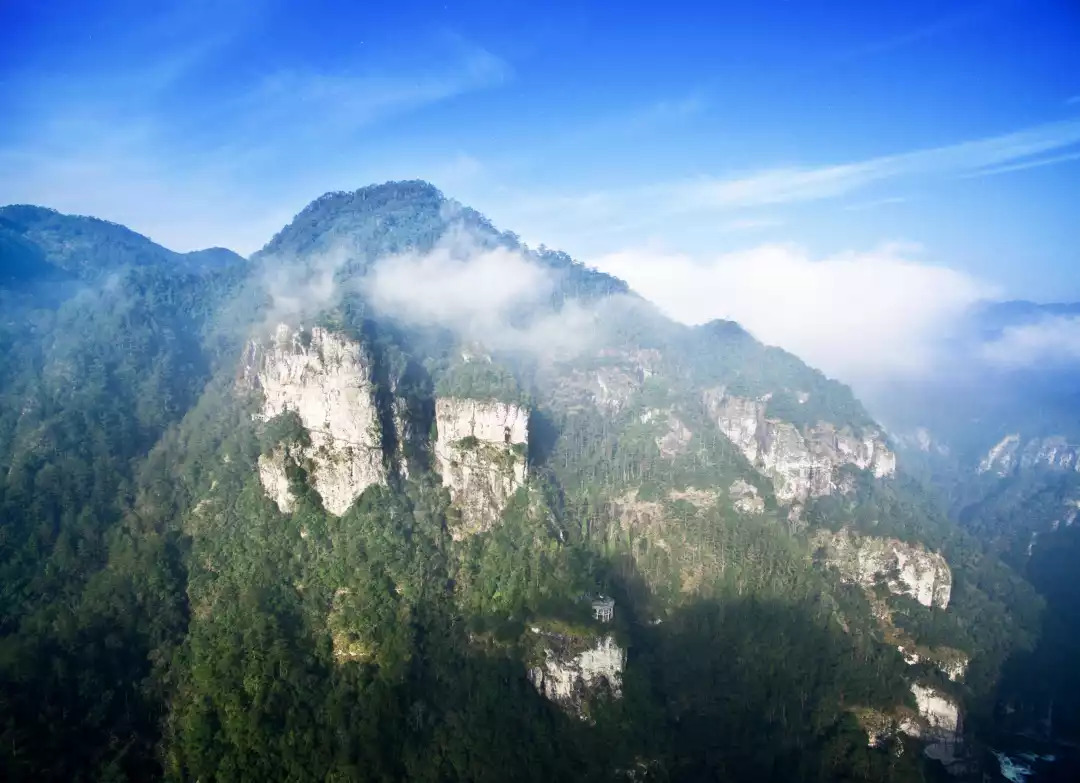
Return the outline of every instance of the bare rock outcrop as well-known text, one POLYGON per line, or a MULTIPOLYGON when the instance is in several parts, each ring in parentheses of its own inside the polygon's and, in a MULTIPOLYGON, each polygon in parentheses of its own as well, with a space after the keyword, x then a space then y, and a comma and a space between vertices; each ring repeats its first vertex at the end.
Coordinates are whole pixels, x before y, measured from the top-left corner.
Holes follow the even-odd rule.
POLYGON ((989 450, 978 466, 978 473, 990 472, 1004 476, 1017 469, 1028 469, 1038 467, 1080 471, 1080 444, 1070 443, 1064 436, 1053 436, 1023 440, 1018 432, 1006 436, 989 450))
POLYGON ((528 434, 528 411, 521 406, 497 401, 450 397, 436 399, 436 424, 438 435, 434 450, 439 472, 461 517, 461 523, 450 532, 459 540, 469 534, 489 530, 496 524, 511 495, 525 483, 528 434))
POLYGON ((723 434, 730 439, 752 465, 772 480, 777 498, 782 503, 802 502, 811 497, 818 497, 844 491, 846 487, 838 476, 838 469, 846 464, 870 471, 878 478, 893 475, 896 469, 896 455, 889 449, 881 432, 869 428, 857 434, 847 427, 837 429, 833 424, 822 422, 804 431, 789 422, 765 416, 769 397, 751 398, 728 395, 722 387, 704 392, 704 403, 723 434))
POLYGON ((952 573, 942 554, 928 551, 922 545, 905 543, 897 539, 862 536, 845 529, 838 532, 820 531, 811 539, 815 550, 823 556, 825 564, 838 570, 842 579, 868 587, 883 583, 891 593, 908 595, 926 607, 946 608, 951 597, 952 573))
POLYGON ((602 688, 606 688, 612 698, 621 698, 622 676, 626 661, 626 654, 611 635, 597 639, 592 645, 580 651, 568 650, 566 639, 556 634, 545 634, 544 660, 528 672, 529 679, 539 693, 572 714, 585 718, 584 706, 588 698, 602 688))
MULTIPOLYGON (((290 457, 305 465, 327 511, 342 516, 365 489, 386 479, 369 359, 361 345, 345 336, 317 327, 299 331, 284 324, 278 326, 268 344, 253 340, 248 346, 244 372, 250 383, 262 392, 263 402, 257 416, 266 421, 288 411, 296 412, 310 438, 309 445, 290 444, 290 457)), ((259 474, 265 490, 285 513, 292 508, 285 471, 283 451, 259 459, 259 474)))

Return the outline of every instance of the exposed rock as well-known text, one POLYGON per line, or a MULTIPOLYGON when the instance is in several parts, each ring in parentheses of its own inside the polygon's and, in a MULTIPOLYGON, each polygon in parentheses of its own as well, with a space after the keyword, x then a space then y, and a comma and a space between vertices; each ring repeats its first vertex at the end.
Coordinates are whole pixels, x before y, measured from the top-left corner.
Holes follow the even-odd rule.
MULTIPOLYGON (((661 533, 665 527, 664 509, 662 504, 658 502, 641 500, 637 498, 637 489, 628 492, 612 501, 611 506, 612 516, 618 520, 621 528, 636 534, 644 532, 655 534, 661 533)), ((659 538, 656 543, 666 549, 666 544, 659 538)), ((673 499, 681 499, 676 497, 672 493, 673 499)))
POLYGON ((338 662, 358 661, 369 662, 375 658, 375 644, 353 624, 349 623, 346 618, 355 613, 347 610, 348 603, 353 599, 348 588, 341 587, 336 590, 333 596, 330 613, 327 619, 327 624, 331 635, 334 659, 338 662))
POLYGON ((915 697, 918 710, 918 719, 903 719, 899 725, 900 731, 925 742, 924 755, 940 762, 953 774, 962 774, 970 771, 968 762, 963 758, 963 747, 961 731, 961 715, 957 703, 948 695, 934 689, 916 683, 911 685, 911 690, 915 697))
POLYGON ((688 487, 682 490, 669 490, 668 497, 672 500, 684 500, 699 508, 708 508, 715 504, 719 497, 719 493, 715 491, 698 489, 693 487, 688 487))
POLYGON ((906 663, 910 665, 915 665, 923 661, 933 664, 953 682, 961 681, 966 673, 969 657, 961 651, 946 647, 929 649, 912 646, 898 645, 897 648, 906 663))
POLYGON ((846 529, 835 533, 820 531, 812 541, 816 550, 823 553, 826 564, 839 570, 842 579, 868 587, 884 583, 891 593, 909 595, 924 606, 946 608, 951 595, 952 577, 948 564, 942 555, 928 551, 921 545, 904 543, 898 540, 857 535, 846 529))
POLYGON ((492 400, 479 400, 460 398, 441 398, 436 400, 436 424, 438 435, 434 450, 443 483, 449 489, 452 501, 461 514, 461 523, 451 531, 456 540, 472 533, 489 530, 496 524, 511 495, 525 483, 528 430, 528 412, 519 406, 492 400))
POLYGON ((600 352, 597 366, 572 371, 560 382, 575 396, 612 412, 621 410, 647 379, 658 373, 662 360, 660 352, 653 349, 644 349, 629 351, 607 349, 600 352))
POLYGON ((867 733, 869 747, 878 748, 893 744, 897 755, 903 754, 903 744, 898 742, 902 734, 924 742, 924 755, 942 763, 950 773, 959 775, 971 772, 971 758, 966 758, 961 732, 961 717, 959 707, 951 697, 939 691, 917 684, 911 684, 911 690, 917 703, 917 713, 913 713, 908 707, 898 707, 888 712, 865 708, 854 710, 856 718, 867 733))
POLYGON ((935 660, 935 663, 942 672, 952 681, 957 682, 962 681, 966 673, 969 659, 966 655, 961 654, 954 657, 935 660))
POLYGON ((906 650, 904 646, 898 646, 897 648, 905 662, 909 665, 915 665, 919 663, 921 659, 920 655, 913 651, 906 650))
POLYGON ((866 430, 858 436, 847 427, 838 430, 831 423, 821 422, 803 433, 792 423, 766 417, 768 397, 753 399, 727 395, 723 387, 705 391, 704 402, 723 433, 736 445, 751 464, 772 480, 778 501, 788 503, 831 494, 844 489, 837 472, 842 465, 851 465, 871 471, 878 478, 895 474, 897 460, 878 430, 866 430))
POLYGON ((547 641, 552 643, 544 648, 544 661, 530 670, 528 675, 531 682, 541 694, 564 709, 581 717, 586 717, 583 707, 588 698, 605 686, 614 698, 621 698, 622 676, 627 655, 618 645, 612 636, 606 636, 597 640, 593 646, 573 655, 557 648, 564 647, 564 640, 554 634, 545 634, 547 641))
POLYGON ((743 479, 739 479, 732 483, 729 489, 729 494, 732 499, 734 509, 742 513, 751 514, 760 514, 764 512, 765 508, 764 500, 759 495, 758 489, 743 479))
MULTIPOLYGON (((909 722, 913 724, 916 717, 908 708, 900 707, 892 711, 886 712, 871 708, 857 708, 852 711, 858 723, 867 733, 868 746, 872 748, 881 748, 898 739, 901 732, 900 725, 909 722)), ((903 747, 902 743, 897 746, 898 755, 903 754, 903 747)))
POLYGON ((290 484, 285 470, 286 450, 284 446, 278 446, 270 455, 261 455, 258 460, 259 479, 267 496, 274 501, 282 513, 291 513, 294 505, 294 500, 290 491, 290 484))
POLYGON ((670 458, 685 453, 694 435, 677 416, 672 408, 665 409, 655 408, 649 408, 639 415, 639 421, 643 424, 655 423, 659 425, 660 433, 654 440, 662 456, 670 458))
POLYGON ((1080 445, 1071 443, 1061 436, 1053 436, 1041 438, 1032 438, 1023 443, 1020 434, 1009 434, 990 449, 980 463, 978 469, 979 473, 992 472, 1002 476, 1006 475, 1018 468, 1028 469, 1042 466, 1055 469, 1080 471, 1080 445))
POLYGON ((669 413, 667 419, 667 430, 656 439, 657 446, 662 456, 670 458, 685 453, 693 437, 692 433, 674 413, 669 413))
POLYGON ((930 739, 953 739, 960 731, 960 713, 958 705, 951 697, 932 688, 915 683, 911 685, 911 691, 915 697, 921 721, 909 723, 902 729, 910 735, 930 739))
MULTIPOLYGON (((313 485, 320 495, 326 510, 335 515, 344 514, 359 495, 368 487, 386 479, 378 422, 368 361, 361 345, 341 335, 316 327, 305 333, 283 324, 278 326, 271 344, 267 347, 255 341, 249 344, 245 374, 263 394, 264 402, 258 416, 266 421, 287 411, 295 411, 310 436, 310 446, 293 445, 293 456, 308 467, 313 485)), ((287 496, 287 481, 282 485, 283 463, 273 457, 260 463, 260 477, 268 494, 284 510, 291 502, 282 503, 282 486, 287 496)))

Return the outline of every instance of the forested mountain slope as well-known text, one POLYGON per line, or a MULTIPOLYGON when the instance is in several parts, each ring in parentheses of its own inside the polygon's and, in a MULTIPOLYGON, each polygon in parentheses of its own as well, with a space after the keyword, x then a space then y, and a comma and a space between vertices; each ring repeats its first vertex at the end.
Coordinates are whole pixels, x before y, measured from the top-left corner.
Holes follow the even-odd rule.
POLYGON ((531 249, 425 183, 407 181, 321 196, 248 261, 221 251, 176 255, 119 226, 27 207, 0 209, 3 262, 3 303, 0 431, 2 764, 17 779, 581 780, 921 780, 942 770, 922 750, 958 774, 979 774, 978 732, 993 716, 1001 667, 1037 642, 1042 604, 1030 586, 966 531, 896 461, 894 445, 847 388, 725 321, 691 329, 671 322, 617 281, 545 248, 531 249))
POLYGON ((1007 302, 981 307, 973 314, 965 336, 958 338, 960 357, 949 373, 913 380, 876 404, 898 437, 905 463, 939 492, 962 527, 980 539, 1018 573, 1025 575, 1047 602, 1039 645, 1031 655, 1015 660, 1003 685, 996 724, 1012 729, 1075 742, 1080 736, 1080 679, 1070 662, 1080 657, 1080 620, 1077 616, 1076 555, 1080 537, 1077 515, 1080 504, 1080 364, 1059 335, 1070 333, 1080 317, 1080 304, 1041 305, 1028 302, 1007 302))

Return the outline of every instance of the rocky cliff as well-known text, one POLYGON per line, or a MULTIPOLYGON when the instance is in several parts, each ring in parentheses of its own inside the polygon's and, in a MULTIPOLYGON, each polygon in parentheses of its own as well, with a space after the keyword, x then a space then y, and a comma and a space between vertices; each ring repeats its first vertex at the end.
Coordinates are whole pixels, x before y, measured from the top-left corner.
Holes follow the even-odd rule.
POLYGON ((534 633, 542 635, 544 640, 544 661, 529 670, 529 679, 541 694, 561 707, 581 717, 585 717, 584 706, 587 698, 605 687, 613 698, 621 698, 622 677, 627 655, 612 636, 601 637, 583 650, 576 652, 566 637, 534 629, 534 633))
POLYGON ((970 771, 962 758, 962 724, 960 708, 954 699, 946 693, 918 683, 914 683, 909 687, 916 701, 916 713, 906 707, 900 706, 888 712, 873 710, 857 710, 857 717, 867 732, 869 747, 882 747, 902 735, 917 739, 924 743, 924 752, 926 756, 942 762, 947 769, 958 774, 970 771))
POLYGON ((1017 469, 1028 469, 1041 466, 1055 469, 1080 471, 1080 445, 1068 442, 1063 436, 1053 436, 1023 440, 1019 434, 1010 434, 992 447, 980 462, 978 472, 983 473, 990 472, 1004 476, 1017 469))
POLYGON ((871 471, 879 478, 892 475, 896 469, 895 455, 887 446, 881 432, 871 429, 856 433, 847 427, 840 429, 825 421, 803 431, 791 423, 766 416, 769 396, 755 399, 728 395, 723 387, 707 390, 703 396, 708 412, 725 436, 733 442, 752 465, 773 481, 777 499, 783 503, 802 502, 809 498, 827 495, 844 489, 837 472, 841 466, 848 465, 871 471))
POLYGON ((343 515, 364 489, 386 478, 369 362, 360 344, 319 327, 300 331, 283 324, 278 326, 269 342, 253 341, 247 347, 244 375, 262 392, 263 400, 258 416, 266 421, 289 411, 297 413, 310 438, 309 444, 287 444, 259 460, 259 474, 265 490, 284 513, 292 507, 285 462, 290 458, 306 469, 328 512, 343 515))
POLYGON ((453 525, 452 534, 459 539, 468 534, 488 530, 496 524, 511 495, 525 483, 528 434, 528 411, 519 406, 493 400, 481 400, 450 397, 436 399, 436 426, 438 435, 434 449, 437 465, 444 485, 449 489, 452 501, 460 513, 460 524, 453 525))
POLYGON ((847 529, 834 533, 820 530, 810 542, 827 566, 837 568, 843 580, 869 587, 883 583, 892 593, 909 595, 925 607, 947 608, 950 599, 952 584, 952 573, 944 557, 938 553, 930 552, 920 545, 904 543, 896 539, 860 536, 847 529))

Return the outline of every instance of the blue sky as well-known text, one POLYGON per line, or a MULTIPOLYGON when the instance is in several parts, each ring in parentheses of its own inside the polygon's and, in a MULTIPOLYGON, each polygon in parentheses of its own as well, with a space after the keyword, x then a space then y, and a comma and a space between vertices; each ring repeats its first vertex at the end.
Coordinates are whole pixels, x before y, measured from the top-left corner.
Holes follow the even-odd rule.
MULTIPOLYGON (((390 179, 424 178, 537 245, 542 242, 641 282, 672 259, 699 266, 777 246, 810 264, 852 258, 955 271, 975 295, 1080 300, 1080 5, 1073 0, 926 2, 521 3, 187 2, 0 2, 0 203, 31 202, 119 221, 177 250, 218 244, 251 253, 318 194, 390 179)), ((667 308, 684 307, 677 293, 667 308)))

